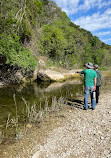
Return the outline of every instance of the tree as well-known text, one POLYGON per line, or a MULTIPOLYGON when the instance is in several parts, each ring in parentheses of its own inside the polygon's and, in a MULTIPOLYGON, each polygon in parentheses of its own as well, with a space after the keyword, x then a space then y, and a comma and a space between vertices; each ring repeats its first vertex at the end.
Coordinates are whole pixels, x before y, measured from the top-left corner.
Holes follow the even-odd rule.
POLYGON ((82 57, 83 65, 86 63, 90 62, 88 61, 93 62, 92 56, 92 52, 91 45, 90 43, 87 43, 85 49, 85 51, 82 57))
POLYGON ((54 59, 58 58, 58 59, 62 57, 64 48, 64 45, 66 45, 66 39, 65 41, 64 35, 61 29, 59 29, 59 28, 52 25, 50 26, 45 26, 43 29, 41 38, 41 42, 44 54, 45 54, 54 59))

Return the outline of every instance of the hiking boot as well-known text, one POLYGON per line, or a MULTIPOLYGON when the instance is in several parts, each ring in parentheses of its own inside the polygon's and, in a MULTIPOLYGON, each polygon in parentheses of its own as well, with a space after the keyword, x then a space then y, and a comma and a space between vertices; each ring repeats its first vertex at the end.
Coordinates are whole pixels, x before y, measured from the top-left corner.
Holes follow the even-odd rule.
POLYGON ((84 106, 83 110, 87 110, 84 106))

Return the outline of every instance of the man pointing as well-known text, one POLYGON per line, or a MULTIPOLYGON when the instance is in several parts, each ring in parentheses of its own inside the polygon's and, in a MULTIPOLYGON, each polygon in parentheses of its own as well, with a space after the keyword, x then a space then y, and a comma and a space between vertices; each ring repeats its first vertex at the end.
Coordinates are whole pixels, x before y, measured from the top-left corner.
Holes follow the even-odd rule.
POLYGON ((96 87, 97 75, 95 71, 92 69, 94 68, 92 63, 90 62, 86 64, 85 65, 87 69, 86 70, 78 71, 76 72, 79 73, 84 74, 85 79, 84 84, 84 110, 87 110, 88 108, 88 100, 89 94, 90 92, 91 100, 91 106, 93 111, 95 108, 95 96, 93 95, 95 90, 96 90, 96 87))

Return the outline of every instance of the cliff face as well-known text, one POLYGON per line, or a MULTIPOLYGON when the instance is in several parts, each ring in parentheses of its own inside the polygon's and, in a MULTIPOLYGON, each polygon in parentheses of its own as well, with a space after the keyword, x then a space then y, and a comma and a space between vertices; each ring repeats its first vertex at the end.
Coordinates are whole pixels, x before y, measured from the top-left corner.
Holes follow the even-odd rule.
POLYGON ((0 53, 6 57, 6 64, 12 65, 19 69, 21 69, 23 73, 30 72, 34 70, 37 65, 40 56, 44 56, 47 57, 47 67, 55 65, 56 66, 60 66, 68 69, 70 68, 83 66, 86 62, 90 62, 95 63, 101 66, 105 65, 106 66, 111 66, 111 46, 107 45, 99 40, 98 37, 92 35, 89 31, 82 29, 78 26, 71 22, 69 18, 67 17, 66 13, 61 11, 61 8, 58 7, 55 2, 46 0, 36 0, 30 1, 16 0, 10 1, 6 0, 1 3, 1 11, 0 15, 1 19, 1 26, 0 53))

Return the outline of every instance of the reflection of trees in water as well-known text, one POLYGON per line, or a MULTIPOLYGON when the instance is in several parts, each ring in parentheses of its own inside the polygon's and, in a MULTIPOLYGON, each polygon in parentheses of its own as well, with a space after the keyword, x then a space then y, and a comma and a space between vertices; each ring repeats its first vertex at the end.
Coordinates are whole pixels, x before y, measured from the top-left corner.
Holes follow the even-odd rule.
MULTIPOLYGON (((1 109, 0 116, 0 123, 3 127, 4 122, 6 123, 9 112, 12 119, 15 115, 15 107, 13 98, 13 94, 15 94, 17 105, 17 110, 19 118, 19 122, 23 122, 24 121, 23 110, 25 113, 25 106, 22 99, 20 98, 24 97, 25 99, 29 104, 29 106, 35 105, 33 104, 36 103, 38 110, 40 105, 41 105, 43 109, 47 100, 48 107, 49 106, 51 106, 52 102, 52 100, 55 96, 57 99, 58 100, 61 96, 64 100, 67 99, 66 101, 72 100, 71 101, 71 105, 77 107, 77 108, 81 108, 81 100, 77 100, 77 97, 82 96, 83 96, 84 90, 84 88, 83 83, 74 83, 70 82, 64 83, 56 83, 58 84, 54 87, 53 88, 53 83, 38 83, 34 82, 36 83, 30 84, 17 86, 13 86, 0 90, 0 111, 1 109), (49 91, 45 90, 49 88, 49 91), (51 84, 52 86, 50 89, 51 84), (79 104, 80 102, 80 106, 79 104)), ((109 78, 103 78, 102 81, 101 89, 103 92, 108 90, 110 89, 111 91, 111 79, 109 78)), ((69 101, 68 103, 70 103, 69 101)))

